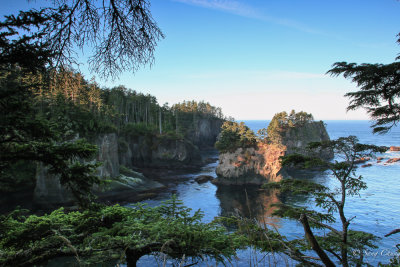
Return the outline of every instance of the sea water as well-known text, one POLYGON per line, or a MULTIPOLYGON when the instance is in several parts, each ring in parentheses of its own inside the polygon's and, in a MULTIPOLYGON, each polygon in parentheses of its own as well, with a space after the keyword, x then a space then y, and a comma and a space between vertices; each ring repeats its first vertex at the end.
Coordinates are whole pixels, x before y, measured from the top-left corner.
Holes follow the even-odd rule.
MULTIPOLYGON (((246 188, 224 187, 219 188, 211 183, 197 184, 192 180, 199 175, 210 175, 215 177, 217 162, 206 165, 199 173, 182 175, 182 181, 152 200, 144 201, 151 206, 159 205, 163 201, 169 199, 172 193, 177 194, 178 198, 183 201, 185 205, 195 210, 201 209, 205 215, 203 221, 210 222, 215 216, 224 216, 232 214, 237 214, 241 216, 250 216, 271 225, 283 235, 290 239, 304 237, 302 225, 295 220, 283 219, 271 216, 272 210, 269 205, 283 201, 288 204, 304 206, 314 206, 313 200, 307 197, 287 196, 282 200, 279 195, 263 192, 251 187, 246 188)), ((378 248, 367 251, 365 260, 375 266, 380 262, 387 263, 391 257, 397 253, 396 244, 400 243, 400 234, 384 237, 388 233, 394 229, 400 228, 400 203, 399 199, 400 191, 400 163, 385 164, 388 158, 400 157, 400 152, 389 152, 378 155, 387 158, 379 163, 374 159, 369 162, 373 166, 357 169, 357 174, 362 176, 368 187, 357 196, 347 198, 345 213, 348 219, 354 217, 349 228, 355 230, 369 232, 380 238, 376 244, 378 248)), ((358 137, 360 143, 372 144, 382 146, 400 146, 400 128, 393 128, 389 133, 382 135, 373 134, 368 121, 325 121, 328 133, 331 139, 353 135, 358 137)), ((255 253, 250 249, 239 251, 237 259, 233 262, 234 266, 288 266, 295 266, 293 262, 279 255, 267 255, 263 257, 262 253, 255 253)), ((337 185, 332 177, 326 173, 321 173, 308 178, 314 181, 333 188, 337 185)), ((248 127, 254 131, 268 126, 269 121, 253 120, 245 122, 248 127)), ((156 264, 151 257, 143 257, 138 265, 156 264)), ((207 156, 218 157, 215 152, 207 156)), ((334 226, 339 228, 340 222, 334 226)))

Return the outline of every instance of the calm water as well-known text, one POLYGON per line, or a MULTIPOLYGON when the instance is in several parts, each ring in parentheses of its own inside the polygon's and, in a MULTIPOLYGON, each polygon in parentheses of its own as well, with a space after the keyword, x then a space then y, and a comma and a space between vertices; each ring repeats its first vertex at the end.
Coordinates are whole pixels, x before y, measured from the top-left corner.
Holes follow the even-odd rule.
MULTIPOLYGON (((182 181, 154 199, 145 202, 152 206, 157 205, 170 197, 175 192, 185 205, 195 210, 200 209, 205 213, 204 221, 209 223, 215 216, 227 215, 233 213, 255 217, 259 220, 275 225, 280 233, 286 235, 289 239, 303 236, 302 227, 297 221, 270 217, 272 212, 269 204, 282 202, 300 205, 313 206, 312 199, 286 196, 283 200, 276 192, 263 193, 254 188, 247 188, 217 187, 209 182, 199 185, 192 180, 197 176, 205 174, 216 177, 215 172, 216 162, 206 166, 198 173, 183 175, 179 177, 182 181), (250 204, 246 205, 246 194, 250 204)), ((392 230, 400 227, 400 203, 399 199, 400 179, 400 162, 384 166, 384 160, 381 164, 373 160, 371 168, 358 168, 358 174, 362 175, 368 186, 367 190, 361 192, 361 196, 348 198, 345 212, 348 218, 356 216, 351 225, 351 229, 366 231, 382 238, 377 244, 379 248, 371 252, 367 259, 372 265, 377 265, 378 261, 387 262, 392 253, 396 253, 395 244, 399 243, 398 234, 390 237, 383 237, 392 230)), ((358 137, 361 143, 390 146, 400 146, 400 128, 394 129, 386 135, 373 135, 368 121, 325 121, 329 135, 333 139, 343 136, 354 135, 358 137)), ((255 254, 249 249, 244 251, 240 251, 238 260, 234 262, 233 266, 249 266, 251 256, 253 262, 255 255, 259 260, 266 255, 255 254)), ((264 257, 259 266, 278 266, 295 265, 278 255, 264 257)), ((331 187, 335 186, 333 179, 326 174, 318 174, 310 179, 331 187)), ((245 121, 248 126, 255 131, 261 128, 267 127, 268 121, 245 121)), ((139 266, 147 266, 156 264, 154 257, 144 257, 139 261, 139 266)), ((389 152, 381 155, 387 158, 400 157, 400 152, 389 152)), ((204 157, 217 157, 214 151, 204 157)))

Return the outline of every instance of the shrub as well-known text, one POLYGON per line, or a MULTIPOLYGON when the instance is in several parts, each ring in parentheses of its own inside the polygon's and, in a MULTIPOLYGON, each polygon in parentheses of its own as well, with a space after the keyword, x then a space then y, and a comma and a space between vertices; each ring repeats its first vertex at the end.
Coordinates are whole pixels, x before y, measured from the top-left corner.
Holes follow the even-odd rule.
POLYGON ((221 128, 222 129, 215 146, 221 153, 231 152, 235 151, 237 148, 241 147, 245 148, 246 147, 250 147, 255 145, 257 140, 254 132, 250 129, 242 121, 239 125, 237 122, 225 121, 221 128))

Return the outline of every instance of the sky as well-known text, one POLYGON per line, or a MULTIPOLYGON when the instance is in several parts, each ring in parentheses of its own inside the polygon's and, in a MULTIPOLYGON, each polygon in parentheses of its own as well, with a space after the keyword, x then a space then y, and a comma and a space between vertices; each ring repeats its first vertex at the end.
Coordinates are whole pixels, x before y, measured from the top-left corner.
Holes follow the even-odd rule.
MULTIPOLYGON (((356 85, 341 77, 331 77, 325 74, 335 62, 343 61, 361 63, 392 63, 400 51, 400 47, 396 42, 396 36, 400 31, 400 1, 394 0, 207 0, 151 0, 151 10, 153 17, 165 35, 156 48, 154 65, 143 67, 135 73, 124 73, 115 81, 104 81, 97 78, 99 84, 111 87, 122 84, 131 89, 156 96, 161 105, 168 101, 169 105, 186 100, 203 100, 221 108, 226 116, 231 116, 238 120, 261 119, 271 119, 275 113, 293 110, 310 112, 317 120, 340 119, 369 119, 364 110, 345 112, 349 100, 343 96, 348 92, 357 90, 356 85)), ((0 0, 3 14, 38 3, 34 1, 29 3, 23 0, 6 1, 0 0)), ((81 70, 88 79, 96 74, 90 73, 83 64, 81 70)))

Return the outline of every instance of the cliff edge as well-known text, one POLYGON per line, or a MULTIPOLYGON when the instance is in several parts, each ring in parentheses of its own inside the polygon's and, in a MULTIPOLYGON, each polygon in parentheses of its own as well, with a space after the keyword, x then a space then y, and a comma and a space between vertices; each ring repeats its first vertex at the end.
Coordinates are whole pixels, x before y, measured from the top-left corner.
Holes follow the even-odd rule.
MULTIPOLYGON (((219 164, 216 169, 216 173, 219 177, 213 182, 216 184, 227 185, 262 184, 268 181, 278 181, 287 175, 287 168, 282 168, 279 157, 295 153, 311 156, 310 152, 307 149, 307 145, 312 142, 319 142, 331 140, 322 121, 317 122, 313 120, 312 115, 304 112, 296 113, 293 111, 289 116, 286 112, 276 114, 267 129, 263 129, 259 131, 257 136, 246 126, 242 123, 228 122, 222 126, 222 131, 216 146, 220 150, 219 160, 219 164)), ((330 160, 333 156, 333 152, 329 150, 322 150, 317 152, 319 157, 330 160)))

